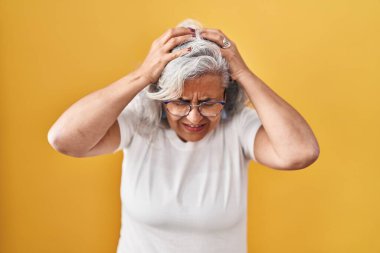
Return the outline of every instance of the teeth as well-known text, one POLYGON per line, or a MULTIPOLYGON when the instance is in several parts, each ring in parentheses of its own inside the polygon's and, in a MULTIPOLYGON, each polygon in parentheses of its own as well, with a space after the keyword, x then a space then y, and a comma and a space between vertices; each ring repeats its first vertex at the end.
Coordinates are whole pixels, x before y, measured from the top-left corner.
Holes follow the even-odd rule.
POLYGON ((191 125, 185 124, 188 126, 194 128, 199 127, 204 125, 191 125))

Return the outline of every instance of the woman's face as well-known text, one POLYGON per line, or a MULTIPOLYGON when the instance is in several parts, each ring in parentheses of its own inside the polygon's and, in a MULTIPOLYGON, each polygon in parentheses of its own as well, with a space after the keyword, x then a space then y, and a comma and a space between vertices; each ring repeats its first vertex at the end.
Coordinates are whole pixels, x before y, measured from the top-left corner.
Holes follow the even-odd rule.
MULTIPOLYGON (((205 117, 200 114, 197 107, 194 107, 187 116, 182 117, 174 116, 167 111, 165 107, 168 122, 170 126, 182 140, 186 142, 189 141, 193 142, 201 140, 208 133, 215 129, 220 120, 220 114, 212 117, 205 117)), ((222 77, 215 74, 207 74, 196 79, 190 80, 186 80, 184 85, 183 94, 179 100, 190 103, 193 105, 197 105, 202 102, 211 100, 212 101, 222 101, 224 98, 224 88, 222 84, 222 77)))

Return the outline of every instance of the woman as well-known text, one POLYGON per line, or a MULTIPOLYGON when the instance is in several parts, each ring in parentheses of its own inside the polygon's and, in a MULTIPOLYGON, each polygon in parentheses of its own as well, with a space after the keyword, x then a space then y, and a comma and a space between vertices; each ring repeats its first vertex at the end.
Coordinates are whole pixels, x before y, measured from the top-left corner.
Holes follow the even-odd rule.
POLYGON ((158 252, 246 252, 246 210, 247 166, 250 159, 274 169, 299 169, 307 167, 319 157, 319 146, 311 129, 301 115, 275 93, 247 67, 233 42, 219 30, 202 28, 198 23, 188 20, 169 30, 153 42, 149 54, 139 68, 109 86, 85 96, 65 111, 49 131, 48 140, 55 149, 65 154, 77 157, 95 156, 123 150, 124 154, 121 188, 122 208, 122 225, 117 253, 158 252), (246 93, 255 110, 244 106, 246 93))

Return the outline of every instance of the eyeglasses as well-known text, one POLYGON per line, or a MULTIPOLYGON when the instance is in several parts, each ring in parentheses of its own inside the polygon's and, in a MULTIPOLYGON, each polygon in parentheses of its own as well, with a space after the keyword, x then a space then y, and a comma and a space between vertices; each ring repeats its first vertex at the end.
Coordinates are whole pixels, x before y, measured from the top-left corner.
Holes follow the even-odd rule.
POLYGON ((163 102, 166 106, 167 111, 171 114, 175 116, 182 117, 189 115, 189 114, 194 107, 197 107, 200 114, 205 117, 213 117, 218 115, 222 110, 225 104, 225 101, 211 101, 201 102, 201 103, 197 105, 193 105, 187 102, 182 101, 178 100, 173 100, 175 101, 165 101, 163 102))

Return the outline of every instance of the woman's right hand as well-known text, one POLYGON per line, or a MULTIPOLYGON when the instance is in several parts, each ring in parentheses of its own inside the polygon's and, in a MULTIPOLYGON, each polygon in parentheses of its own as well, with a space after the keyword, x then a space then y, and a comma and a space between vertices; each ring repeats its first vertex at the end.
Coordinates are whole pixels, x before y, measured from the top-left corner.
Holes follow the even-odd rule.
POLYGON ((147 82, 152 83, 156 83, 158 80, 166 64, 176 58, 186 54, 191 51, 191 48, 184 48, 175 52, 171 52, 172 49, 181 44, 195 37, 195 31, 192 29, 184 27, 176 27, 168 30, 162 35, 153 42, 151 46, 150 50, 144 61, 137 71, 145 78, 147 82))

